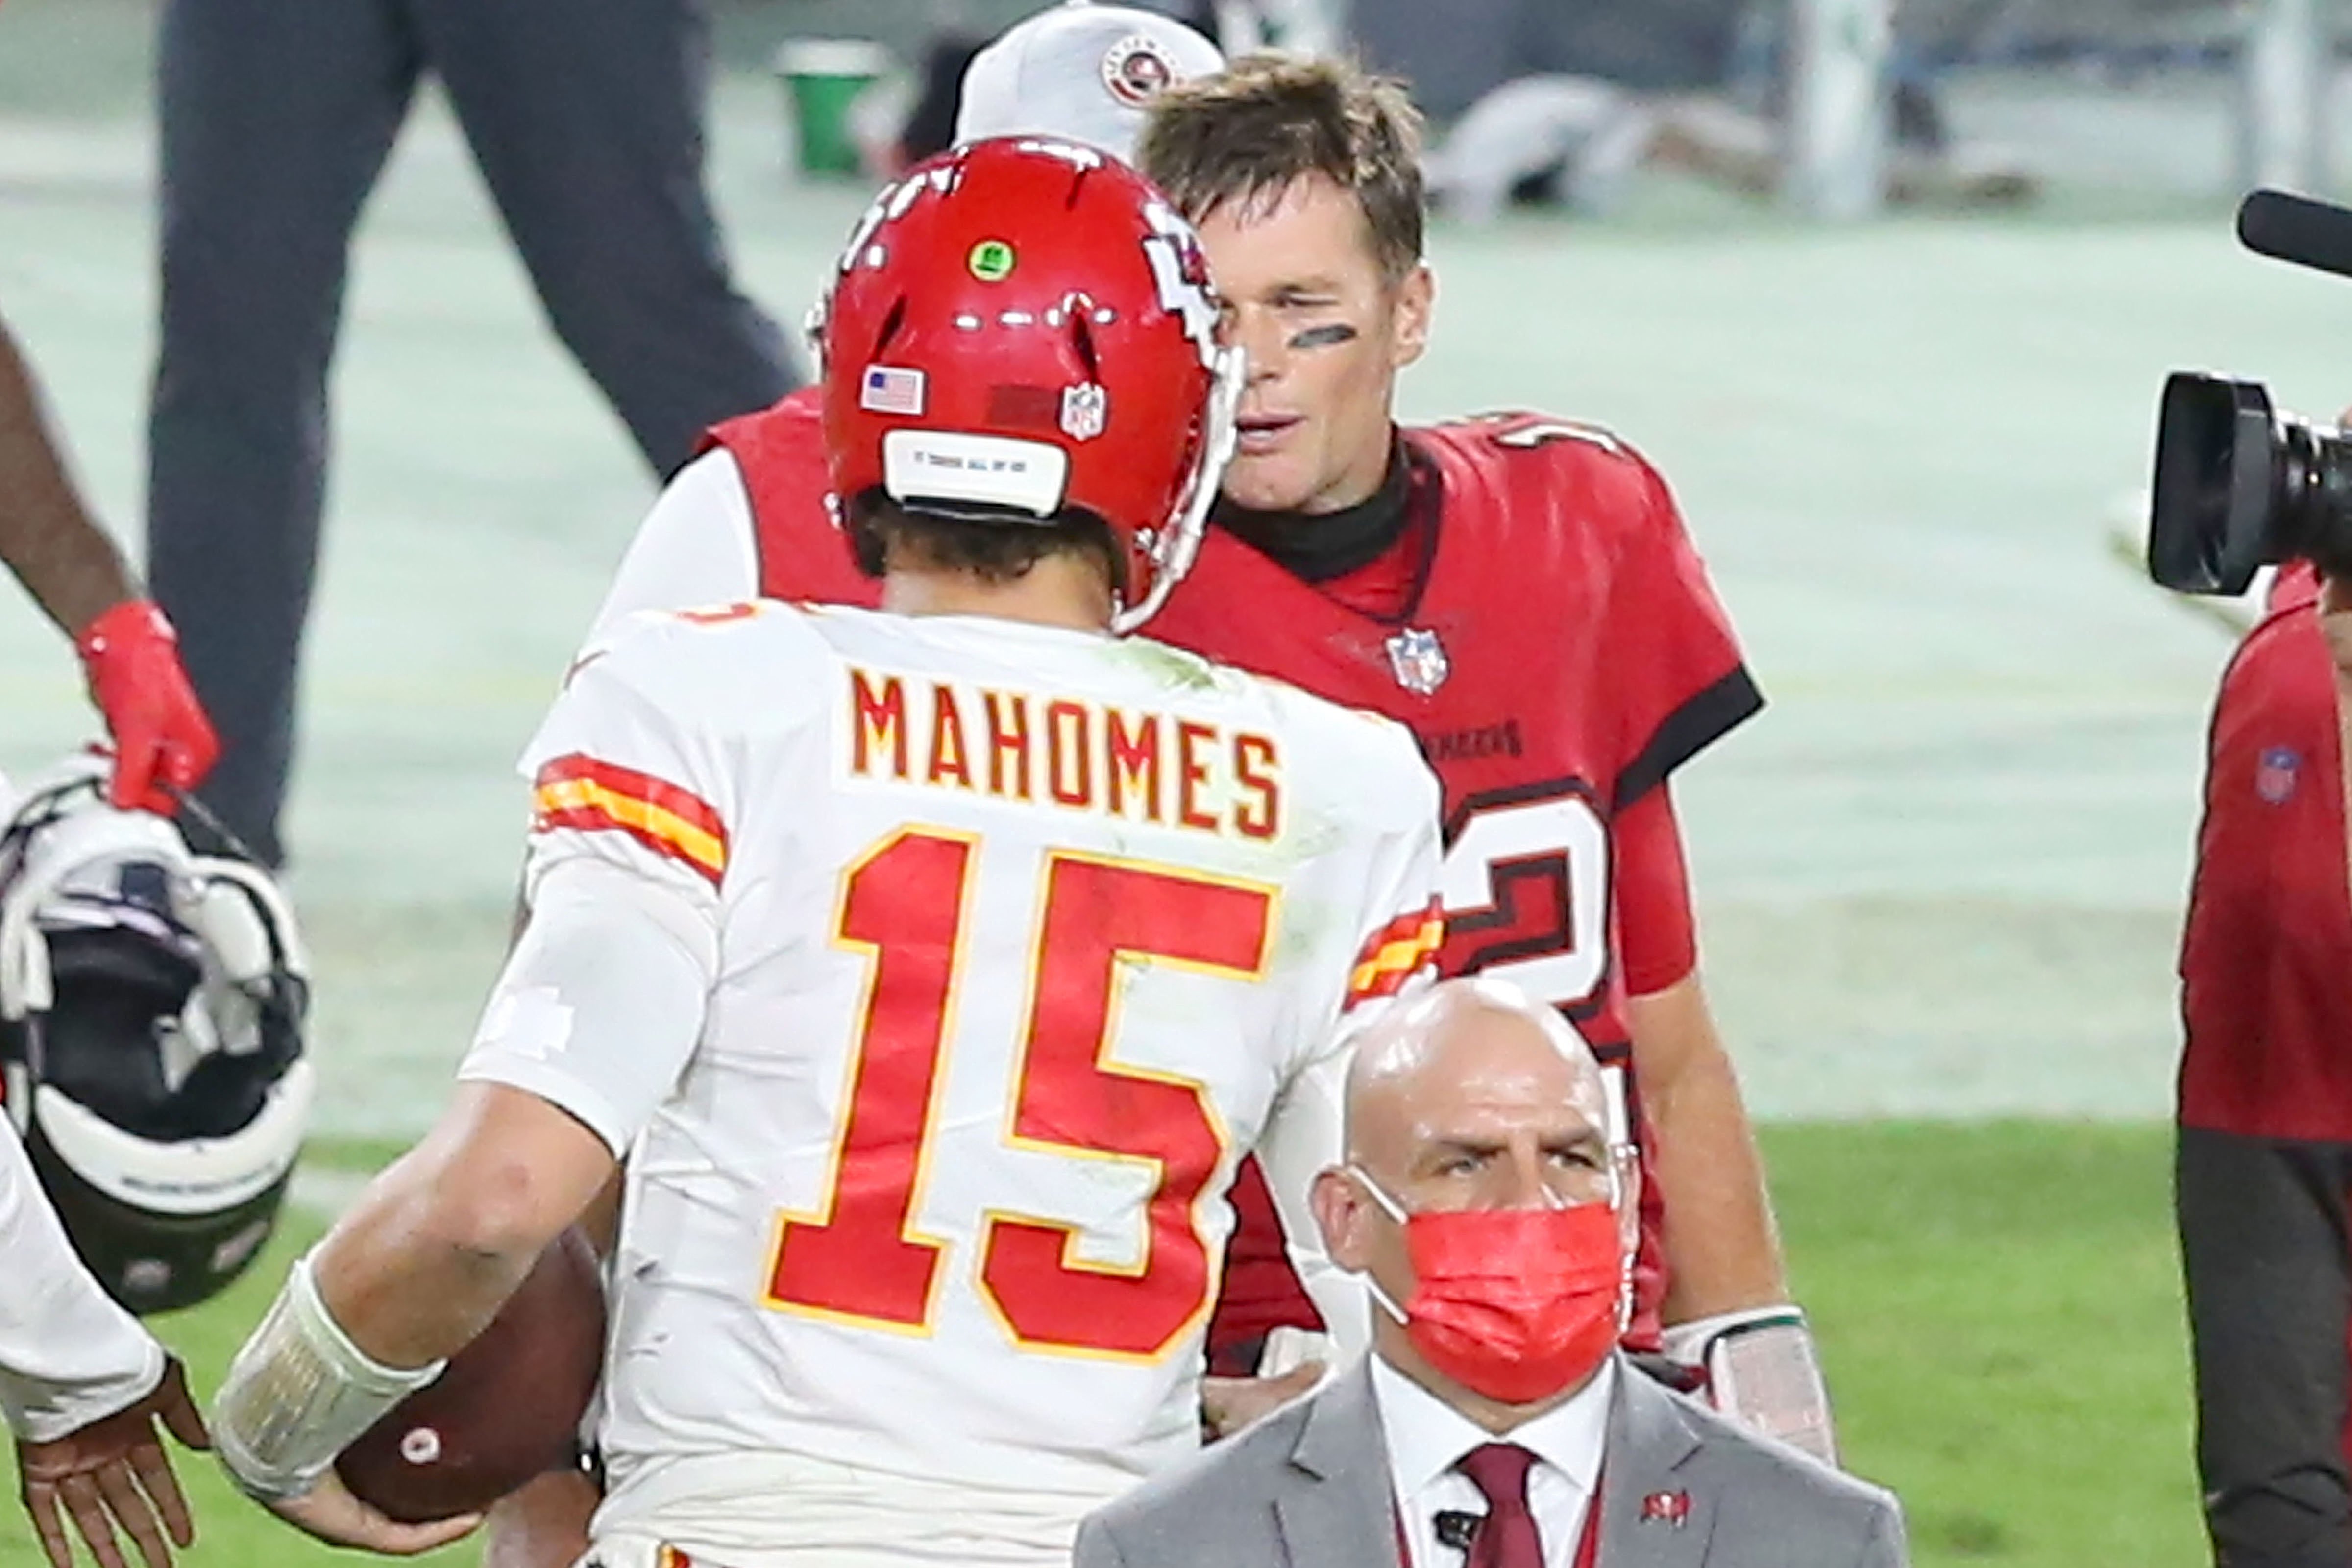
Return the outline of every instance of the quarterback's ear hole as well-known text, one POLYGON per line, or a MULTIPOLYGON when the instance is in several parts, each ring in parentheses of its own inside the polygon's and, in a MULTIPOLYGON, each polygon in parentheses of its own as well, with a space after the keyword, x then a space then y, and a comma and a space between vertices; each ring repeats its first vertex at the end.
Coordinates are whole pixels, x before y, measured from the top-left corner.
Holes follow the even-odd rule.
POLYGON ((876 361, 883 359, 889 344, 903 326, 908 305, 908 299, 902 294, 893 304, 883 322, 877 336, 871 357, 876 361))

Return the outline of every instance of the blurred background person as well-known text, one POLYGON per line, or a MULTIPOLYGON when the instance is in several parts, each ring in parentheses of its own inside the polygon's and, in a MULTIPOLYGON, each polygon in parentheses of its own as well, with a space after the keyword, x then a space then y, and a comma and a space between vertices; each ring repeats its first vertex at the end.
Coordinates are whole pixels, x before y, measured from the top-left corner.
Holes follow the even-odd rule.
POLYGON ((1144 0, 1145 6, 1172 16, 1218 44, 1227 55, 1238 55, 1273 47, 1295 53, 1328 54, 1344 51, 1349 45, 1348 0, 1144 0))
POLYGON ((1161 86, 1221 69, 1224 56, 1213 42, 1215 27, 1160 5, 1105 5, 1091 0, 1063 0, 1035 12, 994 37, 957 24, 935 30, 925 39, 912 79, 900 92, 886 82, 868 94, 872 117, 857 132, 870 175, 884 179, 956 143, 989 135, 1037 132, 1076 140, 1129 160, 1150 99, 1161 86))
POLYGON ((799 379, 780 330, 733 283, 704 187, 702 117, 709 59, 700 0, 342 0, 323 5, 268 0, 168 0, 163 10, 159 60, 161 330, 150 416, 149 566, 157 598, 181 627, 190 674, 220 724, 226 754, 205 795, 227 826, 271 865, 283 858, 280 819, 295 744, 299 660, 315 574, 330 437, 326 382, 340 325, 351 235, 420 84, 429 74, 442 84, 554 331, 610 401, 649 467, 664 477, 686 459, 707 425, 776 400, 799 379))
MULTIPOLYGON (((1560 205, 1585 216, 1605 216, 1622 205, 1633 177, 1644 170, 1674 171, 1746 195, 1771 196, 1788 178, 1791 75, 1800 66, 1790 44, 1792 0, 1618 0, 1565 7, 1536 0, 1467 0, 1470 15, 1441 14, 1398 0, 1359 0, 1354 18, 1369 58, 1413 79, 1417 94, 1452 127, 1431 158, 1432 189, 1449 216, 1488 222, 1512 204, 1560 205)), ((1934 72, 1898 36, 1885 89, 1890 144, 1882 170, 1882 199, 1894 204, 2002 205, 2031 199, 2040 189, 2033 174, 2005 154, 1967 143, 1948 124, 1934 72)))

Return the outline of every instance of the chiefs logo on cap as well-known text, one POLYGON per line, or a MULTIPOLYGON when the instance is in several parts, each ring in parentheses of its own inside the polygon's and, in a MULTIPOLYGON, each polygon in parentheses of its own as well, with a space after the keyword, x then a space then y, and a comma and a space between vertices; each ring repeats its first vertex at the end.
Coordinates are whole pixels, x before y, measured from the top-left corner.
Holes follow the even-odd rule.
POLYGON ((1122 38, 1105 54, 1101 65, 1101 77, 1108 90, 1119 103, 1134 109, 1144 109, 1159 93, 1173 84, 1177 77, 1174 62, 1156 40, 1139 34, 1122 38))

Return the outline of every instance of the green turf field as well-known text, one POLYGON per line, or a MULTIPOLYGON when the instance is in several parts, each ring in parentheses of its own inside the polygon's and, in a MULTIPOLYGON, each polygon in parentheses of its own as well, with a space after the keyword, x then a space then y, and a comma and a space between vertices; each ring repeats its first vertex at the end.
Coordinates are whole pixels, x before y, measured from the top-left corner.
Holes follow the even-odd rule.
MULTIPOLYGON (((2185 1362, 2174 1247, 2167 1211, 2168 1146, 2155 1130, 2086 1124, 1890 1122, 1770 1127, 1765 1138, 1797 1286, 1820 1331, 1850 1467, 1903 1494, 1920 1568, 2192 1568, 2202 1542, 2189 1459, 2185 1362)), ((191 1465, 202 1534, 190 1563, 278 1568, 348 1560, 304 1542, 226 1490, 205 1461, 191 1465)), ((306 1223, 225 1300, 156 1326, 191 1363, 205 1397, 311 1226, 306 1223)), ((0 1507, 0 1563, 16 1564, 36 1549, 20 1516, 0 1507)), ((469 1563, 474 1549, 461 1544, 431 1562, 469 1563)))

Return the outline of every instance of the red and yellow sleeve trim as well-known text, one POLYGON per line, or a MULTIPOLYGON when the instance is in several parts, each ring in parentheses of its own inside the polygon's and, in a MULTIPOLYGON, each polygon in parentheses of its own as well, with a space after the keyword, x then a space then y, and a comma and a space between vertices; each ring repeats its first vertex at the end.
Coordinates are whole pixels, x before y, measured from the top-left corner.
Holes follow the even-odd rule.
POLYGON ((1347 1005, 1351 1007, 1362 1002, 1396 994, 1412 975, 1434 961, 1445 937, 1442 905, 1433 899, 1425 910, 1402 915, 1369 937, 1351 975, 1347 1005))
POLYGON ((717 811, 700 797, 651 775, 601 762, 576 752, 551 760, 540 770, 533 785, 533 830, 622 831, 656 853, 687 865, 716 887, 723 878, 728 858, 728 833, 717 811))

